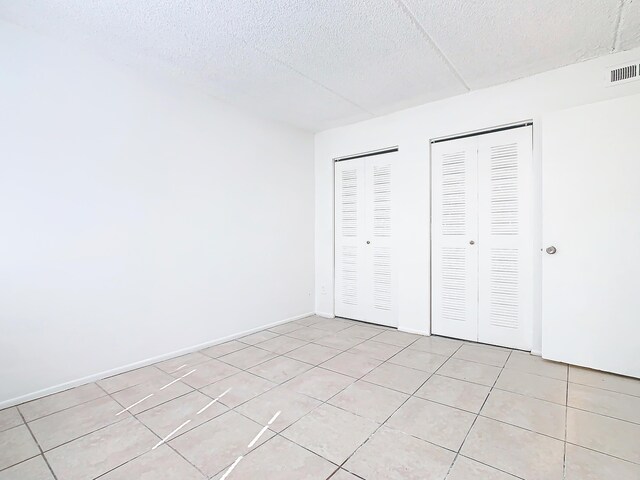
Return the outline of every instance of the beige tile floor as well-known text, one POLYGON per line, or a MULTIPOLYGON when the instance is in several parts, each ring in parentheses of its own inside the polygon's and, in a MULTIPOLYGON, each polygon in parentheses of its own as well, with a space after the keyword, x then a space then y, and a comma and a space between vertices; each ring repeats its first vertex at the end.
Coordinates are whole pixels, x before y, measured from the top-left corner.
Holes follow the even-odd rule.
POLYGON ((360 479, 481 480, 534 479, 547 480, 640 480, 640 381, 551 362, 522 352, 438 337, 424 337, 341 319, 330 320, 312 316, 193 353, 0 411, 0 480, 120 480, 211 479, 338 480, 360 479))

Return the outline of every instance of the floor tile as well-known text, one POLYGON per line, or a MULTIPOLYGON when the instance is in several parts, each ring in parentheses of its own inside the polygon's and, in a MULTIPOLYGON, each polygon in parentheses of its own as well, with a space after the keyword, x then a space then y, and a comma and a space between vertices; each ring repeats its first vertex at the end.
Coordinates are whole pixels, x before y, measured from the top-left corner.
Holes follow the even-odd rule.
POLYGON ((308 342, 287 336, 283 335, 279 337, 277 337, 255 345, 258 347, 267 350, 279 355, 284 354, 302 346, 308 342))
POLYGON ((211 346, 205 349, 200 352, 212 358, 216 358, 247 348, 247 344, 233 340, 231 341, 211 346))
MULTIPOLYGON (((337 467, 328 461, 282 437, 275 437, 270 440, 243 458, 237 465, 229 476, 229 480, 255 479, 268 480, 325 480, 337 467)), ((213 479, 219 480, 224 474, 225 470, 213 479)))
POLYGON ((462 341, 441 337, 435 336, 422 336, 412 344, 410 348, 446 356, 450 356, 463 345, 462 341))
POLYGON ((574 366, 569 366, 569 381, 575 383, 618 392, 636 396, 640 396, 640 379, 622 376, 574 366))
POLYGON ((212 399, 196 390, 190 393, 182 396, 146 411, 137 416, 138 420, 148 427, 161 438, 164 438, 176 428, 188 420, 190 422, 182 428, 177 434, 182 434, 213 418, 222 414, 229 409, 218 402, 209 405, 212 399), (206 409, 200 413, 197 412, 206 407, 206 409))
POLYGON ((358 338, 365 339, 369 339, 383 332, 380 328, 363 325, 356 325, 346 329, 341 332, 341 335, 358 338))
POLYGON ((321 368, 314 368, 305 372, 285 384, 287 388, 322 401, 326 401, 330 398, 350 385, 356 380, 354 378, 321 368))
POLYGON ((513 351, 504 368, 512 369, 528 373, 554 378, 567 381, 568 368, 566 364, 559 363, 543 359, 542 357, 533 355, 525 352, 513 351))
MULTIPOLYGON (((28 422, 46 415, 87 402, 106 395, 104 391, 94 383, 89 384, 77 387, 44 397, 19 405, 19 410, 28 422)), ((153 369, 159 374, 161 373, 158 369, 153 369)))
POLYGON ((155 450, 150 451, 132 460, 100 477, 101 480, 204 480, 207 478, 168 446, 163 445, 155 450))
POLYGON ((150 381, 159 376, 164 376, 165 372, 162 371, 154 366, 145 367, 130 371, 106 378, 97 382, 98 385, 108 393, 112 393, 137 385, 150 381))
POLYGON ((375 337, 375 341, 383 343, 387 343, 399 346, 404 347, 408 346, 421 337, 418 335, 397 331, 392 330, 388 330, 383 332, 375 337))
POLYGON ((388 360, 391 363, 400 365, 428 372, 434 372, 447 361, 447 357, 418 350, 414 350, 407 348, 394 356, 388 360))
POLYGON ((188 354, 180 356, 155 364, 156 367, 167 373, 173 374, 179 372, 185 372, 194 368, 194 366, 212 359, 211 358, 199 352, 193 352, 188 354))
POLYGON ((126 419, 56 448, 44 454, 59 480, 84 480, 96 477, 148 451, 159 439, 134 418, 130 417, 126 419))
POLYGON ((327 336, 331 334, 331 333, 321 329, 317 329, 312 327, 307 327, 288 333, 287 336, 290 337, 305 341, 313 341, 327 336))
POLYGON ((372 359, 361 355, 350 354, 345 352, 321 364, 321 367, 356 378, 360 378, 381 364, 381 361, 372 359))
POLYGON ((338 319, 323 319, 322 321, 318 322, 313 325, 314 328, 321 329, 333 333, 340 332, 352 326, 351 323, 338 319))
POLYGON ((116 415, 122 410, 122 406, 111 398, 107 396, 37 419, 29 424, 30 428, 42 449, 46 451, 128 417, 129 413, 125 412, 119 416, 116 415))
POLYGON ((352 348, 360 343, 364 342, 364 339, 359 338, 342 336, 336 335, 330 335, 314 340, 313 344, 314 343, 343 351, 352 348))
POLYGON ((283 356, 280 356, 267 361, 249 369, 249 372, 266 379, 275 383, 282 383, 314 367, 309 364, 283 356))
POLYGON ((28 429, 25 425, 20 425, 10 429, 0 432, 0 470, 11 466, 30 458, 40 454, 40 451, 32 437, 28 429))
POLYGON ((360 445, 364 443, 379 426, 377 423, 327 404, 324 404, 302 418, 284 431, 282 435, 295 443, 304 447, 330 461, 339 465, 345 461, 360 445))
POLYGON ((279 334, 265 330, 260 331, 237 339, 238 341, 246 344, 253 345, 279 336, 279 334))
POLYGON ((459 450, 476 417, 474 414, 418 398, 412 397, 386 422, 386 426, 392 428, 455 451, 459 450))
POLYGON ((566 480, 604 480, 608 479, 617 480, 636 480, 640 479, 640 465, 632 463, 577 446, 571 444, 567 444, 566 449, 566 480))
POLYGON ((480 413, 484 416, 565 441, 565 425, 566 407, 558 404, 506 391, 493 389, 480 413))
POLYGON ((162 377, 158 377, 148 382, 125 389, 112 394, 113 398, 131 413, 136 414, 190 392, 194 389, 180 381, 168 385, 176 379, 168 375, 162 377))
POLYGON ((331 475, 330 480, 359 480, 359 478, 343 469, 339 469, 332 477, 331 475))
POLYGON ((202 388, 201 391, 214 399, 223 393, 225 394, 220 398, 219 402, 228 407, 233 408, 267 391, 276 386, 276 384, 267 380, 247 372, 241 372, 202 388), (230 389, 226 394, 224 392, 230 389))
POLYGON ((237 411, 262 425, 266 425, 276 412, 280 411, 281 413, 269 428, 274 431, 279 432, 299 419, 321 404, 321 402, 305 395, 296 392, 284 386, 279 386, 263 394, 236 408, 237 411))
POLYGON ((499 367, 503 367, 510 355, 511 350, 484 345, 468 344, 463 344, 452 357, 456 358, 499 367))
POLYGON ((474 413, 478 413, 485 401, 491 389, 487 386, 447 377, 434 374, 414 395, 422 398, 454 407, 474 413))
POLYGON ((456 459, 456 460, 447 477, 446 480, 517 480, 517 478, 511 475, 460 455, 456 459))
POLYGON ((251 346, 249 347, 220 357, 217 359, 233 366, 245 370, 277 356, 271 352, 251 346))
POLYGON ((357 381, 328 401, 328 403, 360 416, 365 417, 378 423, 382 423, 410 397, 407 395, 387 388, 363 381, 357 381))
POLYGON ((237 367, 232 366, 217 359, 209 359, 208 361, 201 363, 182 373, 182 370, 173 375, 176 378, 181 378, 181 382, 198 389, 215 382, 240 372, 237 367), (196 370, 187 376, 184 376, 194 369, 196 370))
POLYGON ((501 368, 458 359, 451 358, 444 363, 438 371, 438 374, 449 377, 489 386, 493 386, 501 371, 501 368))
POLYGON ((0 431, 6 430, 22 424, 23 422, 22 418, 16 407, 10 407, 12 408, 7 408, 0 411, 0 431))
POLYGON ((484 417, 478 417, 461 450, 461 454, 516 476, 530 480, 562 480, 563 474, 564 442, 484 417))
POLYGON ((362 378, 364 380, 381 386, 386 387, 409 394, 413 394, 429 377, 431 374, 426 372, 386 362, 377 367, 362 378))
POLYGON ((568 406, 640 424, 640 397, 634 396, 573 383, 569 383, 568 398, 568 406))
POLYGON ((315 315, 310 315, 312 316, 305 317, 301 319, 296 320, 292 323, 296 323, 305 326, 310 326, 323 320, 323 318, 315 315))
POLYGON ((269 328, 268 331, 273 332, 279 334, 286 334, 305 327, 300 325, 293 322, 288 322, 269 328))
MULTIPOLYGON (((208 476, 215 475, 233 462, 238 456, 246 454, 249 450, 248 445, 256 435, 261 431, 262 425, 252 421, 233 411, 229 411, 168 442, 172 447, 191 463, 208 476)), ((273 433, 267 430, 260 438, 252 448, 256 448, 271 437, 273 433)))
POLYGON ((32 458, 7 469, 0 471, 0 480, 55 480, 43 457, 40 454, 39 456, 32 458))
POLYGON ((346 351, 350 353, 363 355, 378 360, 385 361, 402 350, 404 348, 386 343, 377 342, 373 340, 367 340, 346 351))
POLYGON ((564 405, 566 404, 567 382, 543 376, 535 375, 513 370, 504 369, 501 373, 495 385, 495 388, 505 390, 564 405))
POLYGON ((346 462, 344 468, 363 478, 369 479, 400 480, 443 480, 449 468, 455 457, 455 453, 408 435, 382 427, 346 462))
POLYGON ((333 348, 327 347, 313 343, 311 343, 287 353, 285 356, 314 365, 317 365, 341 353, 341 351, 333 348))
POLYGON ((640 448, 638 448, 640 436, 640 425, 635 424, 585 411, 568 408, 567 415, 567 442, 614 456, 631 462, 640 463, 640 448))

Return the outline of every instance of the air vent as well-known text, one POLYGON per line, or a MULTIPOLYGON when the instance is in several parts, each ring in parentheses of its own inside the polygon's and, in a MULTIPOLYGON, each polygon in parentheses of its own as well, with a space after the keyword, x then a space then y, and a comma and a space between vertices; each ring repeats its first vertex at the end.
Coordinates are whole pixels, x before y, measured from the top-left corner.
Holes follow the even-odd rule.
POLYGON ((636 62, 607 69, 606 74, 606 85, 611 86, 638 80, 640 80, 640 63, 636 62))

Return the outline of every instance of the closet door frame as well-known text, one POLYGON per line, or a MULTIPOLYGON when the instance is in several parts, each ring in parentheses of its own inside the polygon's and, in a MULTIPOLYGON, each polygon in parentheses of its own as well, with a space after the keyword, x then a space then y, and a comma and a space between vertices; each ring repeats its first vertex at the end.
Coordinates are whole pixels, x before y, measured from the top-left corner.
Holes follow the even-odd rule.
POLYGON ((433 147, 434 143, 473 137, 524 127, 531 128, 531 169, 529 181, 529 187, 527 192, 531 217, 528 227, 528 234, 530 235, 531 253, 530 257, 531 261, 529 290, 528 315, 528 339, 526 347, 519 346, 540 356, 540 351, 531 349, 537 344, 534 337, 536 330, 535 323, 540 320, 536 315, 540 309, 540 299, 537 295, 536 286, 541 283, 540 273, 536 265, 535 253, 540 236, 540 228, 536 218, 540 216, 541 198, 541 188, 538 182, 540 173, 536 168, 535 136, 534 123, 532 119, 507 124, 439 137, 431 138, 429 142, 429 242, 429 310, 430 314, 429 325, 429 334, 438 335, 434 331, 434 313, 433 302, 434 294, 433 250, 434 232, 433 223, 434 219, 433 210, 433 184, 434 180, 433 173, 433 147))

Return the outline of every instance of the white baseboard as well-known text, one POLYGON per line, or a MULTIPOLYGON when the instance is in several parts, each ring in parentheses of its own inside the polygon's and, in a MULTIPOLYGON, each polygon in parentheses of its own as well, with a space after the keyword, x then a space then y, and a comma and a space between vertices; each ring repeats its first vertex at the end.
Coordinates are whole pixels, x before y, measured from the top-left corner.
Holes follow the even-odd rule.
POLYGON ((429 336, 431 335, 429 331, 427 330, 414 329, 401 327, 397 327, 397 330, 403 332, 414 334, 422 335, 425 336, 429 336))
POLYGON ((321 312, 317 311, 319 312, 315 312, 315 315, 325 318, 335 318, 335 315, 332 313, 321 312))
POLYGON ((82 385, 90 383, 131 370, 137 369, 146 366, 196 351, 225 342, 262 330, 292 321, 297 320, 314 315, 313 311, 240 332, 227 336, 157 356, 91 375, 60 384, 7 400, 0 401, 0 409, 6 408, 82 385))

